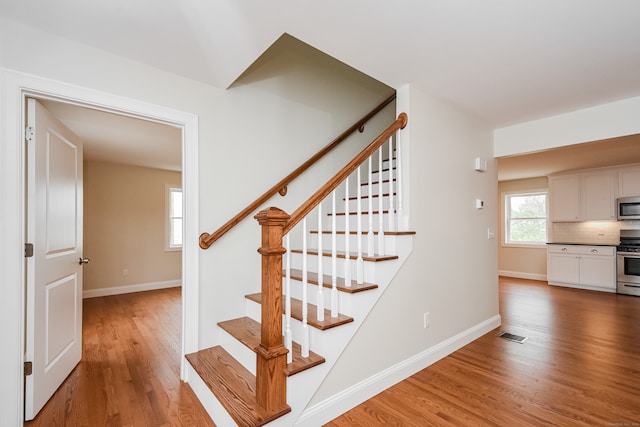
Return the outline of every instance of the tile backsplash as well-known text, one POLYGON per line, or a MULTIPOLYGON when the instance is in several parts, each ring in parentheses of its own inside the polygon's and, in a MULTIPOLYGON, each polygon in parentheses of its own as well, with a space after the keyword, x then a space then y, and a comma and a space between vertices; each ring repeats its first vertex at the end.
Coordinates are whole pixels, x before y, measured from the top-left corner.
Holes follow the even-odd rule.
POLYGON ((620 229, 640 229, 640 221, 588 221, 586 222, 564 223, 551 223, 549 242, 567 243, 588 244, 618 245, 620 236, 620 229))

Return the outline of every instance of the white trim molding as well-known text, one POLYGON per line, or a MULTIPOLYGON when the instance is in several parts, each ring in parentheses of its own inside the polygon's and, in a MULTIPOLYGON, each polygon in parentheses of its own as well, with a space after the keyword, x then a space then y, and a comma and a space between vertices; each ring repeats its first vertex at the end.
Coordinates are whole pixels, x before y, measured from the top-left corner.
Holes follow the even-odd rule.
POLYGON ((501 318, 498 314, 436 345, 420 353, 374 375, 340 392, 325 400, 305 409, 295 425, 303 427, 311 427, 325 424, 370 398, 436 362, 487 333, 501 326, 501 318))
POLYGON ((163 289, 177 287, 181 287, 181 280, 169 280, 171 281, 154 282, 110 287, 86 290, 83 291, 83 299, 124 294, 138 292, 163 289))
POLYGON ((547 275, 545 274, 530 273, 524 272, 520 272, 504 270, 499 270, 498 273, 501 276, 517 278, 542 281, 547 281, 547 275))
POLYGON ((640 96, 634 97, 523 123, 497 129, 493 131, 494 158, 537 152, 548 149, 640 133, 640 122, 637 115, 640 110, 640 96))
MULTIPOLYGON (((158 122, 182 129, 182 183, 185 211, 182 281, 183 289, 182 355, 198 350, 199 248, 198 244, 199 228, 198 115, 69 84, 0 67, 0 197, 2 201, 0 210, 0 267, 4 279, 0 285, 3 297, 0 301, 0 325, 4 325, 0 330, 0 338, 8 350, 0 353, 0 407, 5 425, 23 425, 23 389, 25 284, 24 266, 25 222, 25 179, 24 116, 26 97, 49 99, 145 120, 158 122)), ((181 366, 181 377, 185 376, 185 360, 183 356, 181 366)))

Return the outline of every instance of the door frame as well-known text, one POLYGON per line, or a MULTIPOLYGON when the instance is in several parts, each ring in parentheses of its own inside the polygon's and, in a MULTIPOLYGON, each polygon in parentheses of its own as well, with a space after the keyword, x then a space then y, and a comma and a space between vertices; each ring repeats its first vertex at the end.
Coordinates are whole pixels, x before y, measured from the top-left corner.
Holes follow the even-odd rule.
POLYGON ((188 381, 184 355, 198 350, 199 239, 198 124, 198 115, 128 98, 5 69, 0 68, 0 93, 2 101, 0 105, 0 120, 2 132, 0 139, 0 234, 0 267, 5 280, 1 286, 4 297, 0 299, 0 343, 11 350, 0 355, 0 377, 5 379, 0 385, 1 409, 10 425, 23 425, 24 392, 23 375, 25 339, 25 311, 26 275, 24 253, 26 230, 26 156, 24 138, 26 107, 26 97, 48 99, 164 124, 182 129, 182 180, 184 211, 182 262, 182 335, 181 380, 188 381))

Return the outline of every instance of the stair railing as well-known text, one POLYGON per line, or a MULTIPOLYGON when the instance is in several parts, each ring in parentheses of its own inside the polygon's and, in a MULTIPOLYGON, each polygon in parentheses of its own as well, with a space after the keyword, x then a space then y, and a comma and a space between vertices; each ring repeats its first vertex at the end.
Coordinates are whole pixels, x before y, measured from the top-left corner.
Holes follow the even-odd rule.
MULTIPOLYGON (((336 218, 336 190, 344 183, 345 205, 344 219, 345 265, 343 274, 346 287, 351 286, 350 241, 351 234, 349 177, 356 171, 356 239, 357 243, 356 268, 356 282, 360 284, 364 282, 362 244, 362 218, 361 165, 367 161, 370 169, 372 155, 378 151, 378 181, 377 185, 378 211, 373 211, 373 183, 368 179, 369 216, 378 215, 380 240, 384 239, 383 209, 382 200, 384 194, 382 145, 388 143, 388 191, 390 203, 387 210, 389 218, 389 230, 397 230, 393 193, 401 194, 395 182, 393 169, 394 151, 398 156, 400 145, 397 141, 397 132, 406 126, 409 117, 402 112, 396 120, 311 197, 290 215, 274 207, 260 211, 255 217, 262 227, 262 245, 258 252, 262 255, 262 286, 261 343, 257 352, 256 389, 258 403, 269 411, 279 411, 286 405, 286 375, 284 371, 291 348, 292 340, 290 322, 291 295, 290 284, 291 266, 289 233, 302 221, 302 294, 302 357, 309 357, 308 311, 307 230, 307 218, 314 209, 318 212, 318 241, 322 241, 322 201, 331 195, 332 212, 331 219, 331 284, 331 317, 338 315, 337 281, 336 218), (285 268, 286 274, 285 317, 284 340, 283 335, 283 294, 282 289, 283 269, 282 256, 287 253, 285 268), (394 136, 396 134, 396 143, 394 148, 394 136), (286 246, 282 247, 284 238, 286 246)), ((317 274, 318 298, 323 298, 323 270, 320 266, 317 274)), ((319 303, 317 319, 320 323, 323 319, 324 309, 319 303)), ((322 263, 322 243, 318 243, 318 257, 322 263)), ((368 238, 374 239, 370 221, 368 238)), ((379 251, 385 251, 384 246, 379 244, 379 251)), ((401 174, 396 169, 396 177, 401 174)))
POLYGON ((302 174, 314 164, 335 148, 357 130, 362 133, 364 129, 365 124, 379 112, 396 98, 396 94, 394 93, 332 141, 287 176, 277 183, 261 196, 254 201, 214 232, 210 234, 205 232, 200 235, 199 244, 202 249, 208 249, 210 246, 247 217, 256 211, 261 206, 278 193, 283 196, 286 195, 288 185, 302 174))

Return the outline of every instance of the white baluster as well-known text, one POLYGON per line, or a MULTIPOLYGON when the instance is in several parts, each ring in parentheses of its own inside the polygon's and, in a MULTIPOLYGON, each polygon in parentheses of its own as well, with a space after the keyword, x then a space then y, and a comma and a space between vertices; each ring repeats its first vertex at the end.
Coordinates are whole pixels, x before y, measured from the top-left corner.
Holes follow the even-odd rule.
MULTIPOLYGON (((368 209, 369 213, 368 220, 369 225, 367 239, 367 252, 370 257, 374 256, 374 241, 375 237, 373 227, 373 202, 372 179, 372 155, 368 159, 368 202, 368 209)), ((380 175, 383 171, 378 171, 380 175)), ((380 216, 382 213, 380 211, 380 216)))
POLYGON ((331 225, 332 233, 331 231, 332 239, 332 254, 331 258, 332 262, 332 278, 331 301, 331 317, 338 317, 338 300, 337 277, 337 241, 336 218, 336 193, 334 189, 332 193, 332 218, 331 225))
POLYGON ((307 292, 308 280, 307 255, 307 230, 306 217, 302 220, 303 224, 303 244, 302 255, 303 259, 302 266, 302 290, 303 294, 302 299, 302 336, 301 353, 302 357, 307 358, 309 355, 309 340, 308 317, 308 306, 307 308, 308 300, 307 292))
MULTIPOLYGON (((383 158, 383 149, 381 146, 378 152, 378 169, 380 172, 379 178, 378 195, 378 209, 379 213, 378 218, 378 253, 381 255, 385 255, 386 251, 385 246, 384 229, 383 200, 384 202, 383 196, 384 192, 382 182, 383 158)), ((370 189, 373 193, 373 187, 371 184, 370 189)))
POLYGON ((402 173, 402 147, 401 136, 400 132, 396 132, 396 175, 397 201, 398 207, 397 211, 398 223, 398 230, 403 231, 408 230, 408 224, 405 223, 405 220, 403 204, 403 196, 402 173))
POLYGON ((289 351, 287 354, 287 363, 291 363, 293 358, 292 347, 293 338, 292 340, 291 319, 291 263, 290 240, 289 233, 285 237, 285 244, 286 254, 285 258, 286 262, 286 271, 285 294, 285 346, 289 351))
POLYGON ((395 232, 394 203, 394 188, 393 179, 394 175, 393 170, 393 139, 391 136, 388 143, 389 163, 389 201, 390 201, 388 213, 389 222, 388 227, 388 231, 395 232))
POLYGON ((361 180, 361 170, 360 165, 357 169, 357 238, 357 247, 356 276, 356 280, 358 284, 363 284, 364 266, 362 255, 362 213, 361 180))
POLYGON ((345 241, 345 259, 344 278, 346 287, 351 287, 351 278, 350 255, 350 238, 349 215, 349 180, 348 176, 345 180, 345 219, 344 223, 345 241))
POLYGON ((317 294, 317 321, 324 321, 324 315, 323 272, 323 258, 322 225, 322 206, 321 202, 318 206, 318 260, 317 275, 318 279, 317 294))

